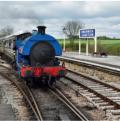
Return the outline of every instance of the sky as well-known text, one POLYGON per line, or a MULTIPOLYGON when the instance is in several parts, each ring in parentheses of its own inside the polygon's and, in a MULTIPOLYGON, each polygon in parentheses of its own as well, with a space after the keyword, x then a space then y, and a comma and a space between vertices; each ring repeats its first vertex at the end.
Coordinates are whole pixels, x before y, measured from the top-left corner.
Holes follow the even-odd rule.
POLYGON ((115 37, 120 38, 120 1, 110 1, 112 2, 106 1, 70 1, 70 2, 62 0, 63 1, 31 1, 27 2, 23 1, 19 2, 15 1, 11 2, 9 1, 4 2, 0 1, 0 29, 9 26, 13 27, 15 32, 23 30, 24 31, 32 31, 32 29, 37 29, 35 28, 39 25, 43 25, 47 26, 47 33, 52 35, 57 38, 62 38, 65 36, 62 32, 62 28, 67 21, 79 21, 83 23, 84 23, 85 27, 83 28, 95 28, 97 33, 97 36, 103 36, 103 35, 111 37, 115 37))

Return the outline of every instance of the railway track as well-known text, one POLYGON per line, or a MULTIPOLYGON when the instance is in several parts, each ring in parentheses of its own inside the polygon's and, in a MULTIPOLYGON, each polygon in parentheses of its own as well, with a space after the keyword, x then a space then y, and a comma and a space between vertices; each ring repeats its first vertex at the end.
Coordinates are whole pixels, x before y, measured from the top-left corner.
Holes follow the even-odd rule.
POLYGON ((105 72, 115 75, 120 75, 120 67, 115 65, 107 64, 100 62, 91 61, 87 60, 89 61, 83 59, 79 59, 72 57, 68 57, 64 56, 60 57, 58 55, 58 59, 63 62, 67 63, 72 66, 72 65, 75 66, 80 66, 78 65, 84 66, 88 68, 91 68, 105 72))
MULTIPOLYGON (((93 60, 80 59, 75 57, 71 57, 69 58, 75 59, 81 61, 90 63, 89 62, 92 64, 93 63, 101 65, 115 68, 120 69, 120 66, 119 66, 112 64, 105 63, 101 62, 97 62, 93 60)), ((68 56, 62 56, 65 57, 70 57, 68 56)))
POLYGON ((71 71, 73 70, 68 70, 68 73, 65 78, 67 81, 68 85, 72 87, 73 89, 74 90, 78 92, 80 94, 84 96, 96 106, 96 107, 105 111, 107 116, 112 116, 112 118, 116 120, 120 119, 120 89, 106 83, 96 79, 89 77, 86 75, 75 72, 71 71), (73 82, 73 84, 70 83, 73 82), (75 86, 76 84, 77 86, 77 87, 75 86))
POLYGON ((46 87, 42 88, 43 87, 39 88, 32 89, 32 91, 36 98, 39 106, 41 109, 44 121, 45 120, 50 120, 54 121, 59 120, 68 120, 68 121, 72 120, 89 121, 89 119, 74 106, 64 95, 57 87, 53 88, 47 88, 49 87, 45 88, 46 87))
POLYGON ((38 121, 43 121, 43 120, 40 109, 39 108, 37 102, 36 104, 36 99, 34 97, 33 93, 31 91, 26 85, 23 81, 15 77, 17 76, 13 75, 16 73, 12 70, 11 69, 10 67, 6 66, 6 64, 0 64, 0 75, 11 82, 12 82, 12 83, 21 93, 24 97, 26 101, 26 102, 28 105, 32 110, 35 116, 38 121))
POLYGON ((120 66, 115 65, 101 62, 97 62, 93 60, 90 60, 80 59, 73 57, 63 56, 61 57, 68 59, 66 58, 73 60, 71 59, 76 60, 80 62, 85 64, 92 65, 93 64, 94 65, 95 63, 95 66, 101 67, 105 69, 105 68, 113 72, 116 71, 120 72, 120 66))
POLYGON ((71 102, 59 89, 60 88, 53 88, 55 89, 50 89, 50 91, 60 99, 65 105, 71 109, 71 111, 72 111, 78 116, 81 121, 89 121, 89 120, 77 107, 73 104, 71 102))
POLYGON ((19 79, 14 75, 15 73, 10 67, 5 64, 0 64, 0 75, 7 79, 8 80, 13 83, 13 84, 22 94, 26 100, 26 101, 29 105, 35 115, 36 119, 40 121, 47 120, 49 120, 51 117, 51 120, 56 120, 52 117, 53 114, 53 117, 56 111, 52 114, 51 113, 49 117, 49 113, 45 114, 46 112, 44 110, 46 107, 42 110, 41 106, 42 107, 44 101, 47 100, 48 100, 48 102, 44 105, 47 106, 46 105, 49 104, 49 107, 47 107, 49 110, 53 110, 59 107, 57 105, 61 105, 57 111, 60 110, 62 111, 57 114, 57 119, 62 120, 67 119, 71 120, 78 119, 82 121, 89 121, 86 116, 79 111, 64 95, 60 90, 56 88, 52 89, 51 88, 47 89, 48 91, 45 90, 41 92, 41 91, 43 89, 37 88, 38 89, 31 88, 33 89, 28 88, 23 81, 19 79), (54 108, 52 107, 50 102, 49 101, 50 99, 48 99, 52 97, 50 97, 47 99, 46 92, 49 94, 50 92, 54 95, 55 101, 52 102, 55 104, 54 108), (57 104, 56 105, 56 100, 60 100, 58 102, 63 104, 57 104), (41 99, 41 96, 39 99, 39 94, 41 93, 42 97, 41 99), (41 103, 42 98, 43 98, 43 102, 41 103), (45 93, 45 99, 43 96, 45 93), (66 115, 65 112, 68 112, 66 115), (66 106, 67 108, 67 109, 65 108, 66 106), (62 115, 61 113, 62 112, 62 115))

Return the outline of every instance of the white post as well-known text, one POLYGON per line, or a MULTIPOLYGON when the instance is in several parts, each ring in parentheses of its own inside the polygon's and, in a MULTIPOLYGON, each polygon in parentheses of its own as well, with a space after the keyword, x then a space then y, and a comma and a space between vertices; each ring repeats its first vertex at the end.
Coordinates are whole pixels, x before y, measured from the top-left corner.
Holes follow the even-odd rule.
POLYGON ((87 56, 89 52, 88 51, 88 39, 87 37, 86 49, 86 54, 87 56))
POLYGON ((95 45, 94 52, 97 52, 97 37, 94 38, 95 42, 95 45))
POLYGON ((79 38, 79 54, 81 54, 81 40, 79 38))
POLYGON ((65 34, 64 36, 64 41, 63 46, 63 50, 64 52, 66 48, 65 45, 66 47, 65 38, 65 34))

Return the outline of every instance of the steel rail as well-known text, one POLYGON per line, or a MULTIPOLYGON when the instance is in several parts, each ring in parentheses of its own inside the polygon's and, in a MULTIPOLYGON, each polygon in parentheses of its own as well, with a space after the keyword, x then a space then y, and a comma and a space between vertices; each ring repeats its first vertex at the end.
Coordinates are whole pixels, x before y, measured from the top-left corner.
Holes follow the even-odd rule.
POLYGON ((33 95, 32 91, 26 86, 26 89, 29 90, 30 95, 32 99, 35 106, 36 111, 38 115, 39 116, 37 116, 39 121, 43 121, 43 118, 38 105, 36 101, 34 96, 33 95))
POLYGON ((116 109, 120 109, 120 104, 119 104, 111 99, 107 97, 104 95, 103 95, 95 90, 93 89, 92 89, 84 84, 80 83, 80 82, 73 79, 67 76, 65 76, 65 79, 67 79, 79 85, 85 89, 86 89, 90 92, 93 93, 99 97, 103 100, 114 106, 116 109))
POLYGON ((88 74, 84 74, 80 72, 72 71, 71 69, 67 69, 67 71, 77 75, 80 76, 81 76, 94 82, 96 82, 109 88, 111 88, 116 91, 120 92, 120 88, 118 88, 109 84, 99 80, 100 79, 96 79, 92 77, 87 75, 88 74))
POLYGON ((61 57, 66 57, 78 60, 82 61, 87 62, 98 64, 108 66, 115 68, 120 69, 120 66, 106 63, 94 61, 95 60, 89 60, 77 58, 73 57, 63 56, 61 57))
POLYGON ((82 65, 90 68, 94 68, 105 72, 108 72, 115 75, 120 75, 120 68, 118 67, 117 69, 115 65, 114 67, 107 64, 106 65, 102 63, 101 64, 97 63, 90 62, 86 60, 86 61, 74 58, 68 57, 61 56, 63 57, 57 56, 58 59, 62 61, 68 62, 76 65, 82 65))
MULTIPOLYGON (((38 107, 38 105, 33 95, 31 90, 24 84, 24 82, 21 83, 25 85, 22 85, 18 84, 20 80, 21 82, 22 80, 17 79, 18 83, 12 79, 6 74, 8 73, 4 73, 0 72, 1 77, 2 76, 13 83, 17 88, 18 90, 19 88, 19 90, 23 95, 31 108, 35 115, 38 121, 43 121, 42 115, 38 107), (25 86, 25 90, 21 87, 24 86, 25 86)), ((10 69, 5 66, 5 68, 9 70, 10 69)), ((4 67, 3 64, 2 67, 4 67)))
POLYGON ((74 104, 73 105, 71 101, 67 99, 67 98, 58 88, 54 88, 53 90, 53 88, 49 88, 50 91, 61 101, 75 114, 80 120, 85 121, 89 121, 89 119, 77 108, 74 104))

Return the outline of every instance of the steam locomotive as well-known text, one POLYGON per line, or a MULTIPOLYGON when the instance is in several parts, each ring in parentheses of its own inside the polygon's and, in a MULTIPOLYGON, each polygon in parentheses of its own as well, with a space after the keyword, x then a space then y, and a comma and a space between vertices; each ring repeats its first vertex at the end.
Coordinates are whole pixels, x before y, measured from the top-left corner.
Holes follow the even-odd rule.
POLYGON ((14 45, 15 55, 16 69, 20 77, 24 79, 29 86, 33 86, 37 82, 42 82, 43 84, 52 85, 56 82, 56 80, 66 75, 66 70, 64 66, 60 65, 60 63, 56 56, 61 56, 62 52, 61 46, 60 45, 56 39, 50 35, 46 34, 45 31, 46 27, 44 26, 37 26, 38 30, 34 30, 32 33, 28 32, 21 34, 16 36, 16 39, 14 45))

